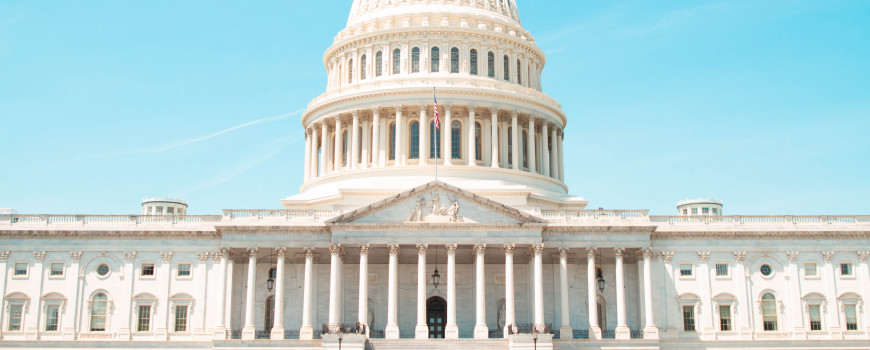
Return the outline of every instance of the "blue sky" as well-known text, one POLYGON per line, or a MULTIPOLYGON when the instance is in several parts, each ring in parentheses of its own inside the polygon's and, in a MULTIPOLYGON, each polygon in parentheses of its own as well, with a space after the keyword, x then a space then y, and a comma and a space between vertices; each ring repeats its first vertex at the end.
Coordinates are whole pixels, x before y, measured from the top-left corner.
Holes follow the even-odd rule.
MULTIPOLYGON (((521 19, 548 57, 542 78, 544 91, 558 100, 569 117, 566 141, 566 180, 572 194, 586 197, 593 208, 623 209, 648 208, 653 214, 671 215, 678 200, 708 196, 725 200, 725 214, 869 214, 870 179, 870 1, 519 1, 521 19)), ((0 168, 0 207, 11 207, 22 213, 128 214, 138 212, 141 198, 155 196, 182 197, 191 203, 191 214, 218 214, 222 208, 279 208, 281 198, 299 192, 304 142, 299 115, 310 100, 324 91, 326 78, 321 55, 345 23, 351 1, 50 1, 4 0, 0 2, 0 148, 5 159, 0 168)))

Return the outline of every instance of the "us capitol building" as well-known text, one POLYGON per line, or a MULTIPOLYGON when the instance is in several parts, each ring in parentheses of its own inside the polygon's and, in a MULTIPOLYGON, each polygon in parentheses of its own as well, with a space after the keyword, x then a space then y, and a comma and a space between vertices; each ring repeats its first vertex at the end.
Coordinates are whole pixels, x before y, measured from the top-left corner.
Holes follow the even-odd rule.
POLYGON ((34 215, 0 211, 0 348, 190 348, 245 349, 276 348, 416 349, 773 348, 867 348, 870 343, 870 314, 864 304, 870 294, 870 216, 725 216, 719 200, 692 200, 678 203, 676 216, 650 216, 647 210, 589 210, 585 198, 569 195, 565 181, 563 140, 568 119, 557 102, 542 91, 540 77, 546 60, 531 34, 522 28, 514 0, 354 0, 347 23, 322 58, 329 75, 326 92, 312 100, 301 119, 305 132, 304 180, 299 193, 280 200, 283 210, 224 210, 222 215, 189 216, 185 201, 161 198, 144 200, 141 215, 34 215))

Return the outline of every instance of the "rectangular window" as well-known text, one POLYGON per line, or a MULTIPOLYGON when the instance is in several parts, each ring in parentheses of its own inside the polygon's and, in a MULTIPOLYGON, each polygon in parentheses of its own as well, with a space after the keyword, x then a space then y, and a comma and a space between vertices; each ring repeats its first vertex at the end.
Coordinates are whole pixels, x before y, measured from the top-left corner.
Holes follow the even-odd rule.
POLYGON ((145 277, 150 277, 154 276, 155 271, 154 264, 152 263, 146 263, 141 265, 141 267, 140 276, 145 277))
POLYGON ((852 276, 852 264, 850 263, 841 263, 840 266, 840 270, 841 276, 852 276))
POLYGON ((688 209, 685 209, 684 207, 683 211, 683 215, 688 215, 688 209))
POLYGON ((137 332, 150 332, 151 305, 139 305, 138 310, 137 332))
POLYGON ((50 276, 63 276, 64 274, 64 264, 62 263, 51 263, 50 270, 50 276))
POLYGON ((697 215, 698 213, 698 208, 691 208, 691 212, 693 215, 697 215))
POLYGON ((191 265, 189 264, 179 264, 178 267, 177 272, 177 276, 180 277, 189 277, 191 274, 191 265))
POLYGON ((26 276, 27 274, 27 263, 15 263, 14 274, 14 276, 26 276))
POLYGON ((719 215, 718 210, 718 208, 712 208, 712 215, 719 215))
POLYGON ((694 305, 682 305, 683 321, 684 331, 695 331, 695 323, 694 316, 695 312, 694 309, 694 305))
POLYGON ((722 277, 723 276, 729 276, 728 265, 729 264, 721 263, 717 263, 715 266, 716 272, 716 276, 722 277))
POLYGON ((817 265, 814 263, 805 263, 804 266, 805 276, 817 276, 817 265))
POLYGON ((731 309, 730 305, 720 305, 719 307, 720 327, 720 331, 732 331, 732 326, 731 309))
POLYGON ((702 208, 702 214, 706 214, 705 215, 709 214, 709 209, 711 208, 704 207, 706 208, 702 208))
POLYGON ((58 331, 58 321, 59 305, 47 305, 46 308, 45 323, 46 321, 45 327, 45 331, 50 332, 54 331, 58 331))
POLYGON ((21 331, 22 318, 23 304, 11 304, 9 310, 9 316, 8 331, 13 332, 21 331))
POLYGON ((846 331, 851 331, 858 330, 856 306, 855 304, 848 304, 844 306, 844 310, 846 326, 846 331))
POLYGON ((187 332, 187 323, 188 305, 177 305, 175 309, 175 323, 174 332, 187 332))
POLYGON ((680 264, 680 276, 685 276, 683 277, 692 276, 692 265, 690 264, 680 264))
POLYGON ((810 331, 822 331, 821 318, 820 305, 808 305, 808 309, 810 325, 810 331))

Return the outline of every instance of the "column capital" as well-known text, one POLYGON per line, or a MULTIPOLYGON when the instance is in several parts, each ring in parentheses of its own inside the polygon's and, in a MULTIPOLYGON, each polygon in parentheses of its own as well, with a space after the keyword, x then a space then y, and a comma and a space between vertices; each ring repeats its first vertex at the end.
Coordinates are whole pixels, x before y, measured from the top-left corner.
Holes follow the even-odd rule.
POLYGON ((586 250, 587 257, 591 257, 594 258, 597 252, 597 248, 589 247, 588 247, 584 250, 586 250))
POLYGON ((661 252, 663 262, 667 263, 671 262, 674 256, 674 252, 668 252, 662 251, 664 252, 661 252))
POLYGON ((489 107, 492 114, 496 114, 497 115, 499 111, 499 106, 497 105, 493 105, 489 107))
POLYGON ((746 252, 744 251, 734 251, 733 253, 734 257, 737 262, 743 262, 746 256, 746 252))
POLYGON ((340 254, 341 250, 341 244, 330 244, 329 249, 330 254, 335 255, 336 255, 340 254))
POLYGON ((389 254, 392 256, 398 256, 400 252, 400 248, 399 244, 395 243, 391 243, 393 244, 388 244, 389 250, 389 254))
POLYGON ((445 246, 448 252, 448 254, 455 254, 455 252, 458 246, 456 243, 448 243, 450 244, 446 244, 445 246))
POLYGON ((360 254, 361 255, 368 255, 368 254, 370 251, 370 244, 366 243, 362 244, 359 244, 360 254))
MULTIPOLYGON (((81 259, 83 252, 81 251, 74 251, 69 253, 72 261, 75 262, 81 261, 79 260, 81 259)), ((7 258, 9 253, 8 250, 7 252, 6 250, 5 255, 7 258)), ((3 256, 4 255, 0 254, 0 258, 3 258, 3 256)), ((5 258, 3 259, 4 261, 5 259, 5 258)))
POLYGON ((304 248, 304 256, 307 258, 314 258, 315 254, 315 252, 314 248, 304 248))
MULTIPOLYGON (((171 259, 173 255, 173 252, 171 251, 165 251, 160 253, 162 261, 167 262, 169 262, 171 259)), ((251 249, 255 249, 257 248, 253 248, 251 249)))
POLYGON ((276 253, 277 257, 284 257, 286 253, 287 249, 286 247, 280 247, 276 249, 276 253))
POLYGON ((419 255, 425 255, 428 248, 428 244, 417 244, 416 247, 417 250, 419 255))
POLYGON ((404 106, 402 105, 398 105, 394 106, 396 113, 403 113, 404 106))
POLYGON ((870 250, 865 250, 863 251, 857 251, 857 254, 860 262, 866 262, 870 256, 870 250))
POLYGON ((614 249, 614 253, 615 257, 624 258, 625 248, 619 247, 615 247, 614 249))
POLYGON ((512 118, 517 118, 519 114, 519 111, 515 110, 511 110, 510 113, 510 114, 512 118))
POLYGON ((426 113, 428 105, 426 104, 422 104, 418 107, 420 107, 420 113, 421 115, 425 113, 426 113))
POLYGON ((4 262, 7 261, 8 257, 9 257, 10 251, 0 251, 0 262, 4 262))
POLYGON ((477 108, 477 106, 472 104, 473 105, 467 105, 466 107, 469 113, 475 113, 477 108))
POLYGON ((563 258, 567 258, 568 252, 568 248, 567 248, 562 247, 557 249, 558 255, 560 259, 563 258))
POLYGON ((219 250, 211 252, 211 255, 214 262, 219 262, 224 255, 223 256, 222 250, 219 250))
POLYGON ((351 112, 352 118, 357 119, 358 119, 359 115, 359 110, 354 110, 351 112))
POLYGON ((479 244, 474 244, 473 249, 473 255, 485 255, 486 245, 486 243, 477 243, 479 244))
POLYGON ((505 243, 504 245, 503 243, 503 248, 506 254, 510 254, 512 255, 515 249, 516 245, 515 243, 505 243))
POLYGON ((644 259, 652 259, 654 253, 653 253, 652 249, 648 248, 643 248, 642 251, 642 255, 644 259))
POLYGON ((380 107, 378 106, 373 106, 372 105, 371 110, 374 116, 379 116, 380 112, 380 107))
POLYGON ((793 262, 797 260, 798 257, 800 252, 798 251, 787 251, 786 254, 789 262, 793 262))
MULTIPOLYGON (((197 252, 196 254, 199 261, 203 262, 207 261, 211 253, 210 251, 205 251, 201 252, 197 252)), ((132 260, 133 259, 128 259, 128 261, 132 260)), ((125 256, 126 258, 126 253, 125 256)))
POLYGON ((35 251, 33 252, 34 256, 34 259, 39 262, 43 261, 46 254, 46 252, 44 251, 35 251))
POLYGON ((701 263, 705 263, 707 262, 709 258, 711 253, 708 251, 699 251, 697 253, 699 260, 701 263))
POLYGON ((822 256, 826 263, 827 262, 831 262, 835 253, 834 251, 825 251, 821 252, 822 256))
POLYGON ((544 244, 542 243, 535 243, 537 244, 533 244, 530 248, 534 255, 542 255, 544 247, 544 244))

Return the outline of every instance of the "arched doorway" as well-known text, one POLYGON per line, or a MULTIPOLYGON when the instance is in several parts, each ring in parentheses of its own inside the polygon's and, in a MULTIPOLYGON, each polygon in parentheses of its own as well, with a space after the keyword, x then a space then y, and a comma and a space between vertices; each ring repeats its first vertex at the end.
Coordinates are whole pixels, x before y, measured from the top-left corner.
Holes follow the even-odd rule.
POLYGON ((434 296, 427 299, 427 324, 429 331, 429 338, 444 338, 446 322, 446 302, 442 297, 434 296))

